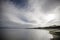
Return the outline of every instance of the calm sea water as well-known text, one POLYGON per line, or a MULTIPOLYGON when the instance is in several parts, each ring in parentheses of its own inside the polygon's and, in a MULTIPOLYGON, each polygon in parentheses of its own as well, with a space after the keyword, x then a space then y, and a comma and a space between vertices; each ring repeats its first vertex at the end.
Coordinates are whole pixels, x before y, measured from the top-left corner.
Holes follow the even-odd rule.
POLYGON ((48 30, 38 29, 40 30, 36 29, 2 29, 1 33, 2 31, 2 38, 5 40, 49 40, 54 37, 49 33, 49 31, 48 30))

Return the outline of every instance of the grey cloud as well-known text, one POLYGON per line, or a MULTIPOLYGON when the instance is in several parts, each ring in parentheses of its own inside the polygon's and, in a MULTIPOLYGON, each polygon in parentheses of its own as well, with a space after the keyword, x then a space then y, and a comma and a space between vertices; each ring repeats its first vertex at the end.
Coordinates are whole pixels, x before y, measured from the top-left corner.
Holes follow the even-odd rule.
POLYGON ((44 11, 45 12, 51 11, 52 10, 58 6, 60 6, 60 0, 46 0, 42 6, 42 8, 44 11))
POLYGON ((23 8, 27 8, 28 6, 28 0, 11 0, 9 1, 16 5, 16 7, 23 8))
POLYGON ((25 17, 21 17, 20 19, 25 22, 28 23, 35 23, 35 21, 31 20, 29 20, 29 19, 25 17))

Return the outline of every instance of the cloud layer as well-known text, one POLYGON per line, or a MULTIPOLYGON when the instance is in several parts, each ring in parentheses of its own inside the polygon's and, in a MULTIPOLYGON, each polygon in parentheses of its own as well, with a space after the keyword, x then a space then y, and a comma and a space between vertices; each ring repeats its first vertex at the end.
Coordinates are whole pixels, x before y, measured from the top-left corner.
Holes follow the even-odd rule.
MULTIPOLYGON (((3 26, 14 27, 24 27, 22 28, 29 27, 39 27, 37 26, 43 27, 52 25, 56 24, 54 25, 60 25, 60 17, 59 19, 60 15, 60 11, 59 13, 60 9, 60 7, 59 3, 60 5, 59 1, 53 0, 34 0, 36 1, 32 0, 29 0, 28 3, 28 4, 27 8, 23 8, 19 7, 19 8, 15 6, 12 2, 3 2, 2 5, 3 3, 2 8, 3 9, 2 16, 2 24, 3 26), (52 2, 52 3, 51 4, 51 2, 52 2)), ((22 5, 21 3, 20 7, 22 5)))

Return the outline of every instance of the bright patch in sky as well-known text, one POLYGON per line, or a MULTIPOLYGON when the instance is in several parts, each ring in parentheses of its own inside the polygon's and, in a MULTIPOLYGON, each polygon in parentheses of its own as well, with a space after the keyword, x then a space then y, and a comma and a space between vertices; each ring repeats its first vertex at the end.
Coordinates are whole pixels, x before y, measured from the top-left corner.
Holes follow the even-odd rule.
POLYGON ((47 14, 45 17, 46 21, 50 21, 55 19, 56 17, 56 15, 54 14, 47 14))

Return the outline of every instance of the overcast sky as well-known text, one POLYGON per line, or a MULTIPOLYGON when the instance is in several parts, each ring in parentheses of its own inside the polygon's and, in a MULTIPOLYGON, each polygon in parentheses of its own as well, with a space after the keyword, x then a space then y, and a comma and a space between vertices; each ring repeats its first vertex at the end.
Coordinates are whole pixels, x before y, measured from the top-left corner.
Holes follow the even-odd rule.
POLYGON ((60 15, 60 0, 9 0, 7 1, 3 1, 2 4, 2 26, 7 27, 18 27, 22 28, 31 27, 44 27, 52 25, 60 25, 60 17, 59 19, 60 15))

